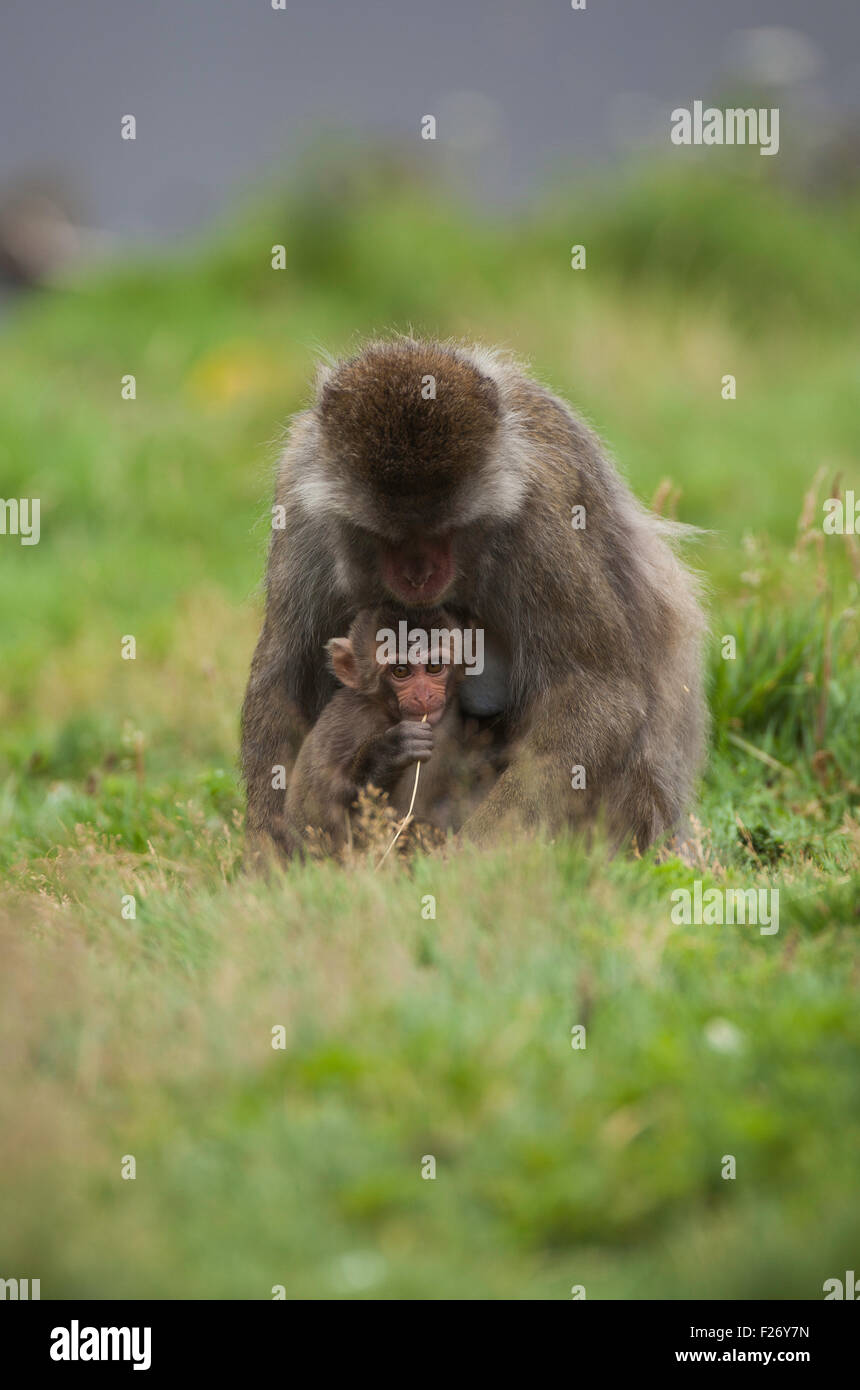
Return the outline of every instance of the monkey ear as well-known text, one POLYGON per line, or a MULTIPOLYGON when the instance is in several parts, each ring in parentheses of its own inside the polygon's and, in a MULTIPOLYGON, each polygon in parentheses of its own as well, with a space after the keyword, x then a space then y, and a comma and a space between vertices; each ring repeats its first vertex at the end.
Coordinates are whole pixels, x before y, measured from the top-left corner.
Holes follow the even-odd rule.
POLYGON ((337 679, 344 685, 354 689, 359 687, 360 681, 356 660, 352 645, 348 638, 333 638, 326 645, 332 669, 337 679))

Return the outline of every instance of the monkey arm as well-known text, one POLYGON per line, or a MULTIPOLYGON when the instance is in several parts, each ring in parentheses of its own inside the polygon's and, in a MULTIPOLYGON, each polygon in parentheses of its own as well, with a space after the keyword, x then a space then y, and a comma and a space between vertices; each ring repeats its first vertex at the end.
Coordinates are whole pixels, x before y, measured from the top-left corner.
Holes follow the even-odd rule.
POLYGON ((387 790, 386 781, 390 781, 390 777, 386 777, 386 762, 381 745, 385 735, 376 733, 362 742, 356 751, 347 768, 345 778, 354 788, 354 793, 356 797, 360 788, 372 780, 381 790, 387 790))
POLYGON ((279 660, 279 646, 267 621, 264 625, 254 656, 242 711, 242 767, 247 796, 247 830, 252 854, 264 847, 267 836, 271 836, 282 852, 290 853, 290 846, 282 825, 285 802, 284 784, 288 781, 301 744, 310 726, 297 703, 289 697, 283 671, 283 659, 279 660), (284 769, 283 775, 277 775, 279 767, 284 769))
POLYGON ((284 847, 290 853, 290 837, 299 844, 308 826, 328 832, 337 838, 343 826, 343 813, 357 800, 361 788, 370 781, 387 791, 408 762, 432 750, 432 733, 426 727, 405 722, 387 728, 390 715, 369 699, 347 688, 337 691, 302 744, 286 790, 284 847))
POLYGON ((289 781, 301 745, 334 692, 335 682, 323 659, 324 640, 349 626, 350 612, 333 601, 332 567, 321 535, 308 517, 297 512, 289 497, 290 465, 285 455, 275 498, 287 511, 287 529, 272 529, 266 576, 267 599, 264 622, 253 658, 242 713, 242 767, 247 799, 247 832, 252 851, 271 849, 270 836, 282 853, 291 854, 290 835, 283 833, 284 781, 289 781), (285 768, 285 777, 278 778, 281 787, 271 785, 278 767, 285 768))

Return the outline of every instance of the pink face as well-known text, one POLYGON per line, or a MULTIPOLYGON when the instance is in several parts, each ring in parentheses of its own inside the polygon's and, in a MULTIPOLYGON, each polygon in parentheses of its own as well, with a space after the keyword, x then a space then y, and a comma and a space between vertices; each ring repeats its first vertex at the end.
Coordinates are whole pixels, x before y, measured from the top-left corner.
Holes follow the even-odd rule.
POLYGON ((437 724, 442 717, 446 706, 448 682, 453 667, 440 663, 421 664, 412 662, 386 666, 387 677, 396 696, 401 718, 409 720, 421 721, 425 715, 430 726, 437 724))
POLYGON ((382 578, 390 593, 409 607, 423 606, 440 601, 453 582, 455 574, 451 535, 428 538, 415 537, 397 545, 382 543, 380 547, 382 578))

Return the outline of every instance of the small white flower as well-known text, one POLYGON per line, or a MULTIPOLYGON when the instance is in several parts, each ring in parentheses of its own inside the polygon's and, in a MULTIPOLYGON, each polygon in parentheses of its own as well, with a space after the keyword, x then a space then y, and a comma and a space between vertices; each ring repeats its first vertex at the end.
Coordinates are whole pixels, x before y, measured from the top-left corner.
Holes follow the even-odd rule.
POLYGON ((741 1031, 731 1022, 723 1018, 713 1018, 705 1025, 704 1034, 707 1043, 715 1051, 726 1054, 736 1054, 742 1052, 744 1045, 744 1037, 741 1031))
POLYGON ((345 1253, 335 1259, 332 1268, 332 1281, 336 1287, 350 1291, 360 1291, 377 1285, 384 1279, 387 1268, 387 1261, 383 1256, 372 1250, 358 1250, 345 1253))

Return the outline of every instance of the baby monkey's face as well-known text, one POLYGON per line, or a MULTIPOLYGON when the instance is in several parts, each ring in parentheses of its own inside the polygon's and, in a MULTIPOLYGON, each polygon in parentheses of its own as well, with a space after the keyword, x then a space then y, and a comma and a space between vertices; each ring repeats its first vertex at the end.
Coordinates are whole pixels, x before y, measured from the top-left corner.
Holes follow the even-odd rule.
POLYGON ((331 639, 327 646, 333 671, 338 680, 383 708, 394 722, 425 722, 431 726, 438 725, 455 694, 463 673, 462 654, 462 631, 445 610, 429 610, 413 616, 413 627, 399 611, 362 610, 352 623, 348 637, 331 639))
POLYGON ((452 667, 443 663, 429 661, 425 663, 411 662, 384 666, 382 678, 396 700, 400 719, 413 720, 426 720, 431 726, 437 724, 441 719, 447 704, 452 667))

